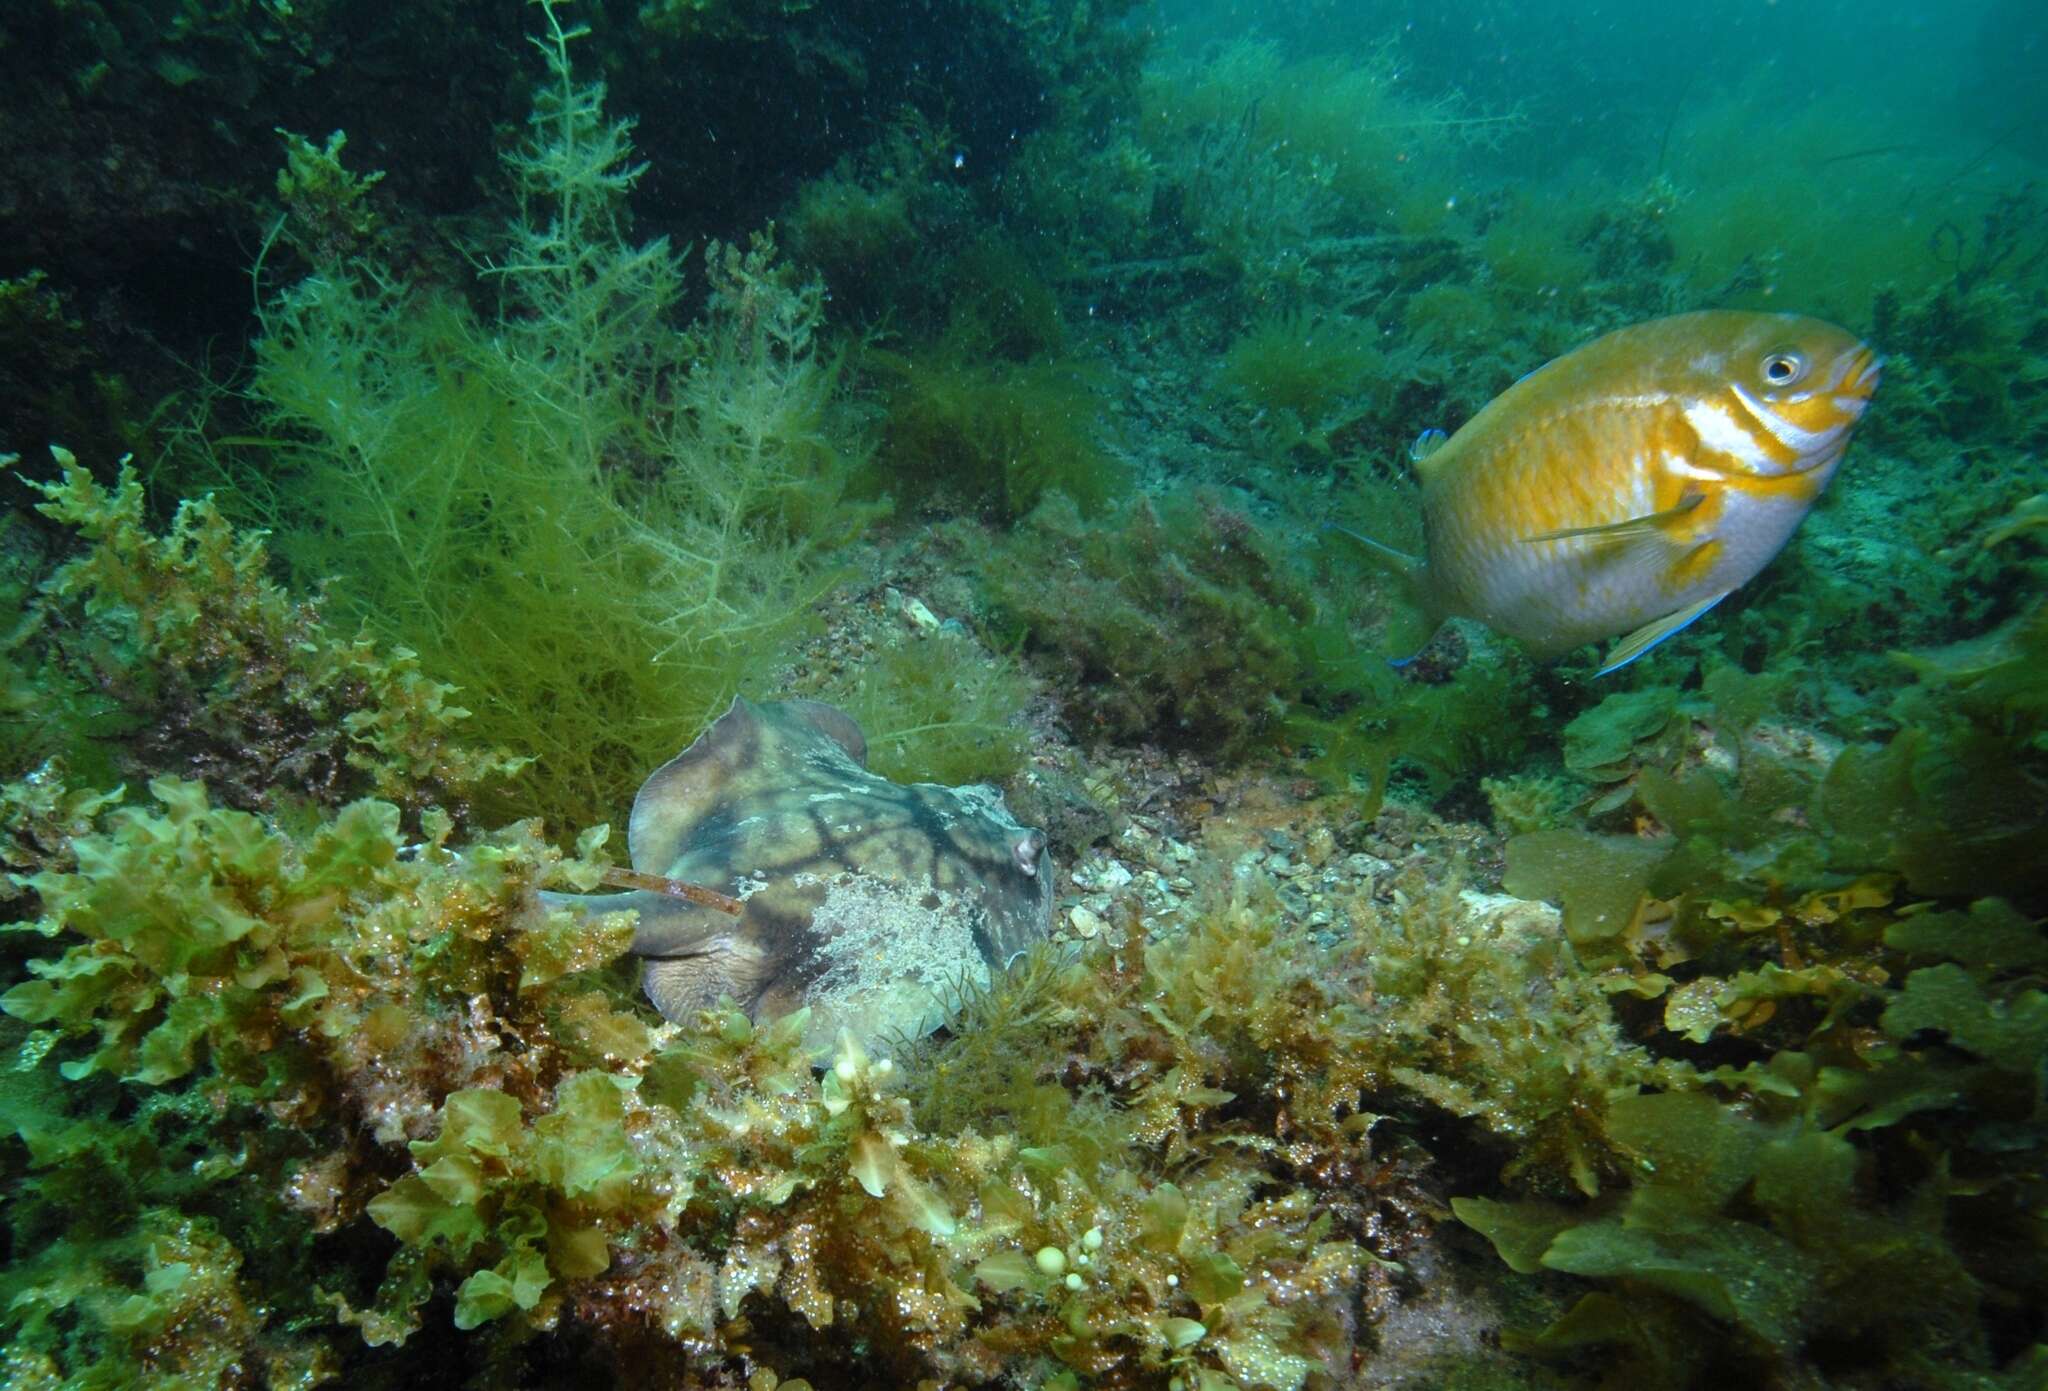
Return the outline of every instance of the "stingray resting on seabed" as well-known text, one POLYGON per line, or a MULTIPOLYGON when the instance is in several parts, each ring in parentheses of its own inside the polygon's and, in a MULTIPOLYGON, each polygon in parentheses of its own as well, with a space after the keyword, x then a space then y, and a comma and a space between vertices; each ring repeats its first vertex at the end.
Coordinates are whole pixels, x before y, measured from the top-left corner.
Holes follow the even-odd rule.
POLYGON ((648 778, 635 799, 627 842, 634 872, 715 890, 699 902, 648 888, 606 895, 542 894, 545 904, 591 912, 638 911, 633 952, 644 959, 643 989, 663 1016, 679 1021, 728 997, 759 1018, 810 1007, 809 1040, 828 1044, 843 1027, 864 1040, 921 1035, 942 1023, 946 998, 985 979, 1049 933, 1054 876, 1043 833, 1017 824, 992 785, 897 784, 866 769, 864 737, 854 720, 830 705, 802 700, 757 704, 740 698, 690 746, 648 778))

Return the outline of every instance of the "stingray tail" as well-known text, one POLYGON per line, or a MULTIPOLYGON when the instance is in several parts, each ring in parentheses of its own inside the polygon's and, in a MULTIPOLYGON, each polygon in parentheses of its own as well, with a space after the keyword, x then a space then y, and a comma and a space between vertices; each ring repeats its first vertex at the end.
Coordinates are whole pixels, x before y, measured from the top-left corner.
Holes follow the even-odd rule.
POLYGON ((634 910, 639 915, 631 950, 634 955, 652 958, 686 955, 702 951, 707 943, 732 930, 735 919, 721 910, 660 893, 640 890, 611 894, 577 894, 542 891, 535 895, 542 906, 550 910, 569 909, 588 915, 634 910))

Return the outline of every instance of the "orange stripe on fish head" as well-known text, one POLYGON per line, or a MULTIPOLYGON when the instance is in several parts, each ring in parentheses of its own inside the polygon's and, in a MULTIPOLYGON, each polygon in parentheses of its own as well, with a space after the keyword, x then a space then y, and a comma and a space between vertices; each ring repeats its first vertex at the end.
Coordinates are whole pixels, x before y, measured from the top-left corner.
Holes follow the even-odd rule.
POLYGON ((1701 362, 1700 393, 1684 408, 1685 421, 1698 439, 1690 458, 1695 469, 1747 495, 1811 502, 1824 486, 1878 383, 1882 362, 1870 348, 1833 324, 1794 316, 1756 316, 1747 323, 1735 346, 1710 364, 1701 362))
POLYGON ((1762 320, 1745 337, 1751 340, 1729 358, 1725 403, 1754 432, 1762 457, 1752 471, 1766 473, 1804 471, 1834 460, 1874 393, 1883 365, 1872 350, 1844 330, 1820 320, 1786 317, 1762 320))

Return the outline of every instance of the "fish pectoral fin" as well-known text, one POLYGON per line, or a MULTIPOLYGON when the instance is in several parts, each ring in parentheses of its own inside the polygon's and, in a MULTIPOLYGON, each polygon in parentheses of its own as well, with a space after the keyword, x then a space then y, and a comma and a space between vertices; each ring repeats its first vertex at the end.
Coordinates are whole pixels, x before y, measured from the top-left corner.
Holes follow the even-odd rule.
POLYGON ((1698 490, 1689 490, 1673 507, 1654 513, 1601 525, 1555 530, 1522 538, 1529 543, 1584 537, 1605 540, 1627 540, 1661 534, 1662 527, 1687 515, 1704 501, 1705 494, 1698 490))
POLYGON ((1733 589, 1716 593, 1645 625, 1624 637, 1610 649, 1596 675, 1603 676, 1631 663, 1656 646, 1687 627, 1724 599, 1733 589))

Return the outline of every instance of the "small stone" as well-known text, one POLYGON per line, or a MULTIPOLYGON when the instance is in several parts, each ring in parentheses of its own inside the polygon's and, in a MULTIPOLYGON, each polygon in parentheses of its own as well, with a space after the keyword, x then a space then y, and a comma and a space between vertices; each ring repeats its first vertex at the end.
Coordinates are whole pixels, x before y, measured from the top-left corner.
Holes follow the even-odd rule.
POLYGON ((1092 939, 1098 936, 1107 925, 1101 917, 1085 906, 1076 906, 1069 910, 1069 922, 1075 934, 1084 939, 1092 939))
POLYGON ((885 593, 885 599, 903 618, 912 628, 921 633, 936 632, 941 626, 940 622, 927 606, 914 595, 906 595, 892 587, 885 593))

